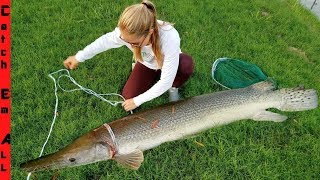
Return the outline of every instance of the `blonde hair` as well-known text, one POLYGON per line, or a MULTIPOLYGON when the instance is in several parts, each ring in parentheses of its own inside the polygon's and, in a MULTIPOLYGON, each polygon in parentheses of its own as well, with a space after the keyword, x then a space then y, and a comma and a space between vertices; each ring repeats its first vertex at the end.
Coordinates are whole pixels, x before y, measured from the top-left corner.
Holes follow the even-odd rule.
MULTIPOLYGON (((155 57, 158 64, 159 68, 161 68, 163 63, 163 55, 161 51, 159 33, 159 25, 157 21, 156 10, 154 5, 152 2, 144 0, 139 4, 132 5, 126 8, 121 15, 118 22, 118 26, 121 31, 125 31, 131 35, 135 35, 138 37, 147 36, 151 29, 153 29, 153 33, 151 35, 150 39, 155 57)), ((133 47, 134 51, 134 57, 135 61, 143 61, 141 53, 141 47, 133 47)))

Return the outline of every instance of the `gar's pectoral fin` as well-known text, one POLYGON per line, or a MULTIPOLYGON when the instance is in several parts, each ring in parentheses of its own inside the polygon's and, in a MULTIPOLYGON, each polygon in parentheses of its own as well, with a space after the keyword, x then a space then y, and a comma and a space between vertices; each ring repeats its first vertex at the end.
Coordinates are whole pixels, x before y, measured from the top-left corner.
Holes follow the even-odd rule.
POLYGON ((138 150, 136 150, 129 154, 124 154, 116 155, 114 156, 114 160, 118 162, 120 164, 128 168, 135 170, 137 170, 140 166, 144 159, 143 153, 142 151, 137 149, 138 150))
POLYGON ((252 117, 253 120, 258 121, 268 121, 281 122, 286 120, 287 118, 288 117, 280 114, 279 114, 268 111, 262 111, 252 117))

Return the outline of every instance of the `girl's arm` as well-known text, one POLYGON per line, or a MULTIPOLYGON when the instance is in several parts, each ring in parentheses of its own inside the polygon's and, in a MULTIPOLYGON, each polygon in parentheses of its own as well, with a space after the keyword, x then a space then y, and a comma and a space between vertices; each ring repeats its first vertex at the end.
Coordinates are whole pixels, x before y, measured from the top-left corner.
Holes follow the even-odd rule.
POLYGON ((139 106, 143 103, 151 100, 161 95, 169 89, 172 85, 176 75, 179 63, 179 56, 181 52, 180 47, 180 38, 178 32, 174 29, 172 29, 162 40, 161 47, 162 45, 162 52, 164 55, 164 60, 163 65, 161 71, 161 76, 159 81, 153 86, 148 90, 142 94, 138 96, 133 98, 134 102, 137 106, 139 106))
POLYGON ((93 42, 87 46, 82 50, 78 51, 76 55, 75 54, 75 59, 79 61, 80 62, 82 62, 93 57, 98 54, 109 49, 116 48, 118 48, 124 45, 123 41, 121 41, 120 36, 120 32, 119 28, 115 28, 115 30, 104 35, 100 37, 93 42))

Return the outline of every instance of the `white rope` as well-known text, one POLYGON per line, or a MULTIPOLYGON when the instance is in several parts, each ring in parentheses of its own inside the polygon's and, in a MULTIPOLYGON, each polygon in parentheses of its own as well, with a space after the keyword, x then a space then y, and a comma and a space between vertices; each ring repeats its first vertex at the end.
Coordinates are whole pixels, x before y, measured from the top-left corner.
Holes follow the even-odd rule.
POLYGON ((113 106, 115 106, 119 104, 121 104, 125 101, 112 101, 108 100, 102 96, 118 96, 125 100, 125 98, 121 95, 116 93, 100 94, 97 93, 90 89, 85 88, 83 87, 74 80, 70 75, 69 71, 66 69, 62 69, 60 70, 59 70, 50 74, 49 73, 49 77, 53 79, 55 81, 55 80, 52 75, 58 73, 62 71, 66 71, 67 73, 67 75, 62 75, 58 77, 57 84, 56 82, 54 83, 58 85, 59 88, 66 92, 71 92, 79 90, 81 90, 89 94, 93 95, 102 100, 108 103, 113 106), (67 90, 61 87, 59 82, 62 77, 68 77, 72 83, 73 83, 80 88, 75 89, 67 90))
POLYGON ((111 139, 115 147, 116 152, 118 152, 118 145, 114 134, 112 129, 111 128, 109 124, 105 123, 104 125, 107 129, 111 137, 111 139))
MULTIPOLYGON (((95 96, 103 101, 107 102, 108 103, 113 106, 115 106, 119 104, 121 104, 125 101, 112 101, 104 98, 103 96, 118 96, 125 100, 125 99, 122 95, 114 93, 104 94, 99 94, 90 89, 85 88, 83 87, 74 80, 67 69, 61 69, 57 71, 49 74, 48 76, 54 81, 54 87, 55 85, 54 91, 56 100, 55 105, 54 115, 52 123, 46 140, 42 147, 39 157, 41 157, 43 153, 45 147, 51 135, 56 119, 57 115, 58 103, 58 98, 57 93, 58 87, 65 92, 71 92, 79 90, 81 90, 87 93, 95 96), (79 87, 80 88, 75 89, 67 90, 61 87, 59 83, 59 82, 62 77, 68 77, 72 83, 79 87), (63 71, 67 72, 67 75, 60 75, 57 80, 52 76, 63 71)), ((31 175, 31 171, 29 174, 28 172, 27 180, 29 180, 31 175)), ((115 140, 113 136, 113 140, 115 143, 115 140)), ((131 114, 133 113, 131 110, 131 114)), ((110 132, 108 128, 109 134, 110 132)))

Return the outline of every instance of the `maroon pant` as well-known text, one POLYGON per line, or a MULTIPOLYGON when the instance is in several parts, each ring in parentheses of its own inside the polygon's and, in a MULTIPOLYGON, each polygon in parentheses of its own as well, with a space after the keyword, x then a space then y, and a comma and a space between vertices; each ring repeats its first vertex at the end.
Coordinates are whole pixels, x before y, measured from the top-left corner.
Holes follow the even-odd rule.
MULTIPOLYGON (((159 79, 161 74, 161 70, 156 70, 150 69, 138 62, 135 66, 128 79, 123 89, 122 95, 125 99, 129 99, 137 96, 143 93, 152 87, 159 79)), ((184 82, 186 82, 192 74, 193 72, 194 66, 192 58, 188 55, 183 53, 181 53, 179 57, 179 64, 176 76, 173 83, 172 87, 177 87, 177 88, 182 86, 184 82)))

